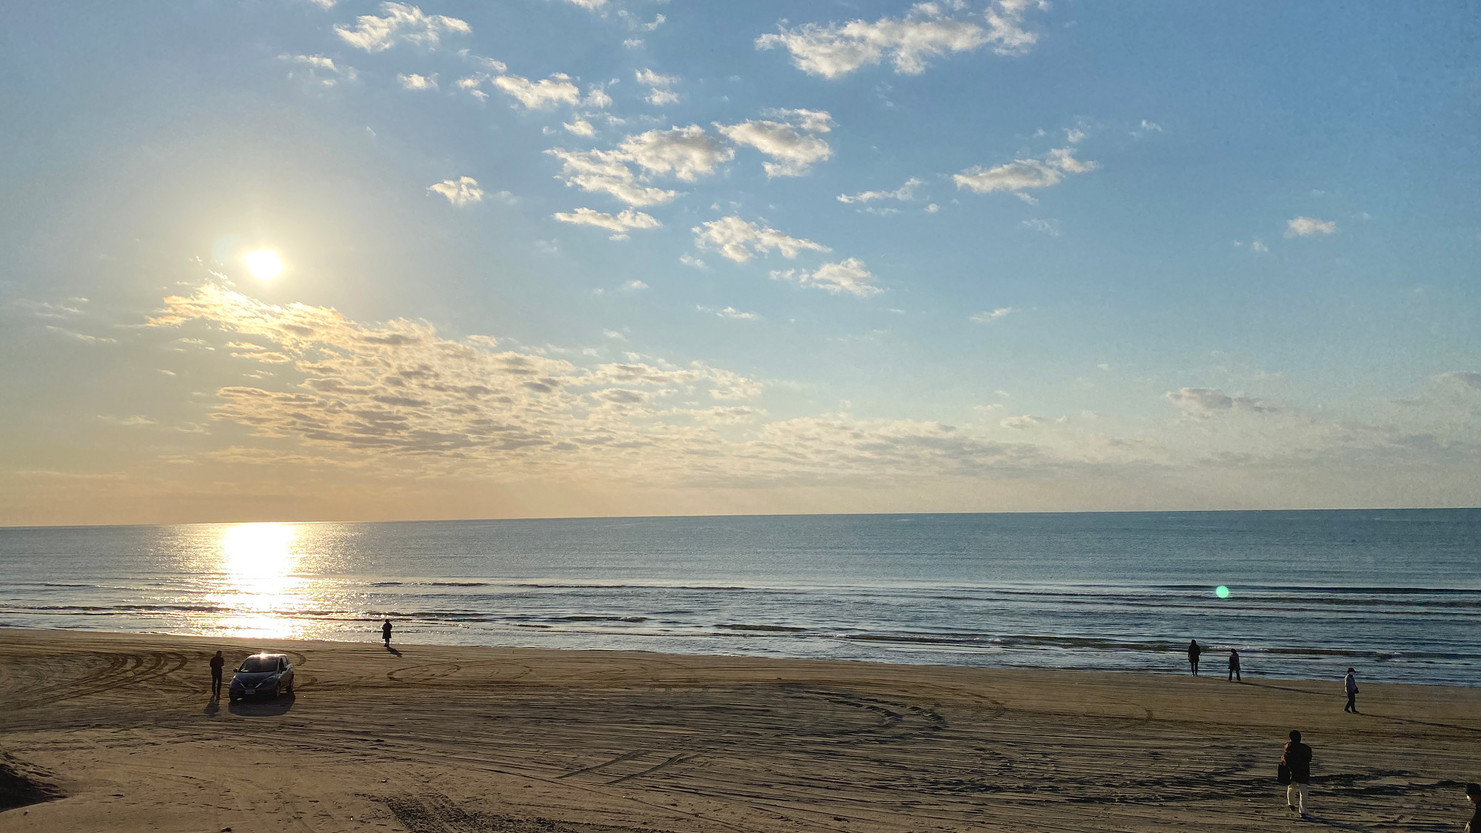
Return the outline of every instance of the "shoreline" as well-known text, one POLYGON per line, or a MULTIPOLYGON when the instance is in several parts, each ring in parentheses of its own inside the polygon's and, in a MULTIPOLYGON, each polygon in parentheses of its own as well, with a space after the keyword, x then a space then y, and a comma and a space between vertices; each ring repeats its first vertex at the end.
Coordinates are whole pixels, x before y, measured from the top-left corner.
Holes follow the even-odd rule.
POLYGON ((1414 828, 1463 822, 1461 785, 1481 774, 1473 748, 1481 737, 1481 690, 1463 687, 1363 684, 1358 715, 1344 715, 1337 681, 1253 680, 1236 685, 1219 676, 900 665, 846 661, 402 644, 270 641, 0 628, 0 749, 66 797, 0 814, 7 830, 145 830, 482 831, 840 831, 1123 829, 1285 830, 1292 821, 1273 773, 1288 729, 1299 728, 1316 751, 1312 800, 1316 819, 1341 826, 1414 828), (250 650, 278 649, 296 658, 296 694, 269 701, 210 702, 206 658, 219 647, 231 668, 250 650))
MULTIPOLYGON (((641 648, 551 647, 528 645, 495 645, 466 642, 407 643, 429 648, 456 650, 517 650, 563 652, 626 653, 681 657, 745 657, 764 660, 842 662, 917 668, 955 668, 985 671, 1039 671, 1075 674, 1125 674, 1171 677, 1190 676, 1182 645, 1152 653, 1167 659, 1168 669, 1036 665, 1015 663, 970 665, 927 660, 915 661, 890 661, 886 659, 850 657, 830 658, 786 655, 774 652, 755 652, 698 650, 691 652, 641 648)), ((244 637, 220 636, 162 631, 119 631, 95 629, 27 627, 0 623, 0 633, 9 630, 48 633, 219 641, 242 641, 244 637)), ((1264 655, 1259 649, 1242 649, 1243 675, 1253 680, 1322 683, 1322 679, 1294 674, 1271 673, 1260 667, 1250 668, 1250 661, 1264 655)), ((1208 642, 1202 644, 1205 649, 1204 678, 1226 674, 1223 652, 1227 647, 1208 642)), ((1367 684, 1431 687, 1481 691, 1480 683, 1371 680, 1367 684)), ((268 638, 263 643, 321 643, 331 645, 369 645, 378 643, 378 637, 361 640, 325 638, 316 639, 268 638)), ((1340 665, 1364 665, 1370 675, 1372 664, 1381 665, 1387 660, 1383 657, 1363 659, 1344 653, 1335 655, 1333 681, 1341 682, 1340 665)), ((369 634, 377 620, 366 620, 365 627, 350 633, 369 634)), ((736 635, 737 641, 744 641, 751 635, 736 635)), ((1366 669, 1360 668, 1360 678, 1366 669)))

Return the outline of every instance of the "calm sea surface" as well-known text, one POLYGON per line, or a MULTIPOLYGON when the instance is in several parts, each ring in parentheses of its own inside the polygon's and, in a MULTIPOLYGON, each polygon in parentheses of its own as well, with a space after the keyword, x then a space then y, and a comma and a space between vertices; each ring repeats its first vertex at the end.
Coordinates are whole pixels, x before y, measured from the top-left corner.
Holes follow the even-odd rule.
POLYGON ((731 517, 0 529, 0 626, 236 636, 270 647, 275 639, 378 640, 381 618, 394 618, 398 642, 638 650, 971 665, 1186 672, 1185 648, 1192 637, 1208 648, 1202 671, 1222 676, 1229 647, 1238 647, 1246 675, 1338 680, 1351 664, 1365 680, 1481 686, 1481 510, 731 517))

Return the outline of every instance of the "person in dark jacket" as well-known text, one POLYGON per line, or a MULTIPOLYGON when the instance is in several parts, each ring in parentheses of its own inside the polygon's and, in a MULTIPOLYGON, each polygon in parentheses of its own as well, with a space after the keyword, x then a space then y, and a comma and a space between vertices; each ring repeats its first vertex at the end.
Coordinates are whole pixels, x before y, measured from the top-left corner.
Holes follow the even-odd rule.
POLYGON ((1243 682, 1240 673, 1240 659, 1236 649, 1231 648, 1228 663, 1228 668, 1229 672, 1228 677, 1229 681, 1243 682))
POLYGON ((1465 829, 1465 833, 1481 833, 1481 783, 1471 782, 1466 785, 1466 794, 1473 807, 1473 814, 1465 829))
POLYGON ((218 650, 210 660, 210 667, 212 679, 212 698, 219 700, 223 683, 223 679, 224 659, 222 651, 218 650))
POLYGON ((384 621, 381 629, 383 640, 386 647, 389 648, 389 644, 392 632, 392 622, 388 619, 384 621))
POLYGON ((1358 692, 1358 687, 1355 678, 1355 669, 1349 666, 1344 679, 1344 692, 1348 698, 1343 712, 1358 714, 1355 703, 1355 698, 1358 692))
POLYGON ((1310 767, 1313 757, 1312 748, 1301 742, 1301 733, 1297 730, 1292 730, 1289 734, 1290 741, 1284 745, 1281 761, 1289 770, 1290 782, 1287 788, 1287 796, 1288 808, 1299 813, 1304 818, 1308 818, 1310 767))
POLYGON ((1192 674, 1198 676, 1198 669, 1199 657, 1203 649, 1197 644, 1196 640, 1191 640, 1187 652, 1192 674))

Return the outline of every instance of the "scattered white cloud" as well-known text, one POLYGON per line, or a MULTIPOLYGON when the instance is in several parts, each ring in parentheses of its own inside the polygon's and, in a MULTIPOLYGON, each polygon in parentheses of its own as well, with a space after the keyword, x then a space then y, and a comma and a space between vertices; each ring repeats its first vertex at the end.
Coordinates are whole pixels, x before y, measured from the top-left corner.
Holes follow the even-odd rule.
POLYGON ((642 207, 666 203, 677 197, 677 192, 641 184, 628 164, 632 160, 620 151, 568 151, 560 149, 550 149, 545 152, 562 160, 563 168, 560 176, 567 185, 592 193, 607 193, 629 206, 642 207))
POLYGON ((1252 251, 1256 253, 1269 253, 1269 246, 1263 242, 1260 238, 1256 237, 1248 243, 1241 241, 1234 241, 1234 246, 1242 248, 1248 247, 1252 251))
POLYGON ((599 212, 585 207, 576 209, 574 213, 557 213, 553 215, 557 220, 568 223, 593 226, 613 232, 611 239, 616 240, 627 239, 627 231, 658 228, 663 224, 648 214, 630 209, 625 210, 616 215, 599 212))
POLYGON ((385 2, 380 5, 382 16, 366 15, 358 16, 355 27, 335 26, 334 31, 339 37, 352 46, 371 52, 384 51, 399 43, 410 43, 429 48, 439 47, 442 35, 451 34, 471 34, 471 27, 464 20, 440 15, 426 15, 417 6, 395 2, 385 2))
POLYGON ((1335 234, 1338 229, 1337 222, 1304 216, 1299 216, 1288 221, 1285 236, 1288 238, 1335 234))
MULTIPOLYGON (((643 34, 654 32, 666 22, 666 16, 662 14, 656 14, 652 21, 645 22, 632 13, 626 10, 619 10, 616 15, 625 22, 630 31, 638 32, 643 34)), ((631 38, 624 42, 625 46, 632 48, 643 45, 643 38, 631 38)))
POLYGON ((582 136, 589 137, 594 135, 595 131, 591 123, 585 119, 577 118, 573 122, 567 123, 562 123, 562 127, 572 134, 582 136))
POLYGON ((1074 157, 1072 148, 1059 148, 1050 151, 1043 159, 1026 158, 987 169, 977 165, 952 176, 958 188, 978 193, 1005 191, 1024 196, 1026 191, 1054 186, 1060 183, 1066 174, 1081 174, 1098 169, 1098 164, 1092 161, 1083 161, 1074 157))
POLYGON ((454 206, 460 207, 465 206, 483 201, 485 194, 475 179, 468 176, 462 176, 457 179, 448 179, 431 186, 426 190, 442 195, 454 206))
POLYGON ((755 254, 776 251, 786 258, 794 258, 803 250, 826 252, 831 250, 823 245, 809 240, 791 237, 769 226, 755 224, 732 215, 693 228, 696 245, 702 248, 718 250, 722 256, 736 262, 746 262, 755 254))
POLYGON ((625 157, 649 172, 657 174, 670 174, 685 182, 694 182, 701 176, 713 173, 718 165, 733 158, 735 152, 717 141, 696 124, 685 127, 650 131, 627 138, 618 149, 625 157))
POLYGON ((62 320, 83 315, 81 307, 87 303, 88 299, 84 298, 74 298, 58 303, 31 300, 27 299, 13 299, 7 306, 40 319, 62 320))
POLYGON ((567 74, 557 73, 546 79, 535 81, 516 75, 503 75, 492 78, 492 82, 495 87, 512 96, 528 109, 549 109, 561 104, 576 105, 580 99, 579 90, 567 74))
POLYGON ((796 270, 772 271, 771 279, 790 281, 805 287, 814 287, 836 294, 843 293, 863 297, 870 297, 883 291, 873 283, 874 277, 859 259, 849 258, 839 262, 825 264, 814 271, 796 270))
POLYGON ((1002 307, 990 311, 973 314, 969 318, 972 322, 980 324, 987 324, 1001 319, 1015 312, 1014 308, 1008 307, 1002 307))
POLYGON ((990 44, 998 54, 1020 55, 1030 51, 1038 36, 1023 26, 1023 15, 1028 9, 1046 7, 1040 0, 993 0, 984 16, 986 26, 965 18, 965 3, 949 2, 924 2, 914 5, 903 18, 884 17, 871 23, 858 19, 844 23, 806 24, 795 27, 779 26, 779 32, 759 36, 754 43, 758 49, 784 48, 791 54, 794 65, 805 72, 831 79, 841 77, 862 68, 889 60, 898 74, 914 75, 923 72, 929 60, 951 53, 968 52, 990 44))
POLYGON ((610 106, 614 102, 603 86, 594 86, 588 89, 587 95, 583 98, 581 103, 585 106, 597 109, 604 109, 610 106))
POLYGON ((619 289, 626 292, 635 292, 648 289, 649 285, 640 280, 634 279, 623 283, 619 289))
POLYGON ((283 60, 308 66, 317 69, 323 69, 331 71, 337 71, 336 65, 332 59, 326 56, 320 55, 285 55, 280 55, 280 60, 283 60))
POLYGON ((759 320, 760 316, 755 313, 739 311, 730 305, 718 310, 714 308, 701 305, 696 305, 699 311, 719 317, 734 320, 759 320))
POLYGON ((600 11, 606 6, 607 0, 565 0, 573 5, 592 11, 600 11))
POLYGON ((1156 133, 1161 133, 1165 131, 1160 124, 1143 119, 1140 123, 1138 127, 1133 130, 1131 135, 1137 138, 1141 138, 1156 133))
POLYGON ((359 75, 355 68, 336 64, 333 59, 323 55, 291 55, 285 54, 279 56, 279 60, 308 67, 311 78, 326 87, 332 87, 343 81, 355 81, 359 75), (326 77, 321 73, 330 73, 333 77, 326 77))
POLYGON ((1165 394, 1165 398, 1177 405, 1186 415, 1201 418, 1208 417, 1220 412, 1270 413, 1279 409, 1267 402, 1240 394, 1230 395, 1218 390, 1202 388, 1185 388, 1165 394))
POLYGON ((681 264, 698 269, 707 269, 708 267, 704 260, 689 253, 685 253, 680 256, 679 260, 681 264))
POLYGON ((627 137, 616 149, 579 151, 554 149, 546 151, 564 162, 561 177, 569 186, 592 192, 607 193, 631 206, 640 207, 665 203, 675 198, 677 192, 652 186, 640 181, 634 166, 643 172, 645 178, 655 175, 668 175, 685 182, 693 182, 714 172, 719 165, 733 158, 735 151, 709 135, 698 125, 651 131, 627 137))
POLYGON ((430 76, 425 76, 418 74, 398 74, 397 79, 404 89, 413 90, 433 90, 438 88, 438 85, 435 74, 430 76))
POLYGON ((1041 416, 1027 414, 1018 416, 1006 418, 1000 422, 1001 427, 1017 430, 1025 430, 1035 428, 1043 425, 1048 424, 1049 420, 1041 416))
POLYGON ((116 425, 133 427, 153 425, 156 424, 156 420, 142 415, 133 415, 124 417, 120 417, 108 415, 98 415, 99 420, 116 425))
POLYGON ((777 110, 768 113, 779 120, 754 120, 731 125, 715 125, 718 131, 733 142, 754 148, 776 160, 764 162, 763 167, 768 177, 804 175, 812 164, 831 158, 832 150, 828 143, 814 134, 830 132, 832 123, 830 114, 822 111, 800 110, 777 110))
POLYGON ((47 325, 46 330, 56 333, 87 344, 113 344, 118 343, 118 338, 95 336, 90 334, 79 332, 55 325, 47 325))
POLYGON ((671 89, 681 80, 676 76, 663 75, 650 69, 644 69, 634 72, 637 82, 648 87, 650 91, 645 100, 653 106, 662 106, 679 102, 679 95, 671 89))
POLYGON ((1098 169, 1098 164, 1090 161, 1082 161, 1075 158, 1073 148, 1058 148, 1050 151, 1045 160, 1048 166, 1066 173, 1086 173, 1098 169))
POLYGON ((1063 231, 1061 222, 1057 219, 1050 219, 1033 218, 1022 221, 1021 226, 1043 234, 1054 237, 1062 236, 1063 231))
POLYGON ((997 54, 1016 56, 1027 54, 1037 42, 1038 34, 1025 28, 1023 18, 1028 9, 1047 10, 1049 6, 1048 0, 994 0, 985 12, 989 32, 988 39, 997 54))

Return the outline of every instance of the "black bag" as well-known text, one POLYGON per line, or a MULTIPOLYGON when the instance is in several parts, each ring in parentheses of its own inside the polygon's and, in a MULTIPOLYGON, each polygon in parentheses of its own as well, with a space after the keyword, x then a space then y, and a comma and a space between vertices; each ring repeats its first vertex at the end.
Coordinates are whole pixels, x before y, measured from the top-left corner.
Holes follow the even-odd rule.
POLYGON ((1280 785, 1289 785, 1291 782, 1291 774, 1288 766, 1283 762, 1278 765, 1277 774, 1277 780, 1280 785))

